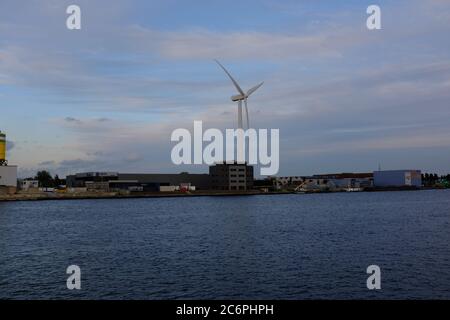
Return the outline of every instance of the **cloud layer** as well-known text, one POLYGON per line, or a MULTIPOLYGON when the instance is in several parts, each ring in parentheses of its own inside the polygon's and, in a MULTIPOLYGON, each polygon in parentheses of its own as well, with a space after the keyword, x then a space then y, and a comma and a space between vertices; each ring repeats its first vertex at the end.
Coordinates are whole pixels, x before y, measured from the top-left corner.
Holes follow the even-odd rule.
MULTIPOLYGON (((170 133, 175 127, 191 128, 193 120, 203 120, 208 127, 225 128, 235 126, 235 105, 228 99, 234 92, 232 85, 211 59, 217 58, 224 62, 246 89, 264 80, 266 85, 250 100, 251 121, 256 127, 281 129, 281 175, 355 170, 369 171, 381 164, 386 168, 413 168, 442 172, 448 171, 450 141, 447 120, 450 115, 450 44, 447 40, 449 31, 450 5, 446 0, 380 2, 383 14, 383 30, 374 32, 365 29, 367 3, 339 5, 331 1, 300 2, 294 1, 262 1, 250 16, 227 8, 221 2, 188 4, 177 2, 113 1, 107 8, 91 1, 80 1, 83 17, 83 30, 72 33, 65 28, 65 7, 70 3, 66 1, 30 1, 24 8, 14 1, 6 0, 0 6, 0 107, 4 115, 0 120, 0 127, 17 145, 11 152, 11 161, 18 164, 25 174, 44 167, 60 174, 90 170, 165 172, 202 171, 204 167, 179 168, 170 164, 170 133)), ((242 4, 243 8, 255 7, 253 0, 242 4)))

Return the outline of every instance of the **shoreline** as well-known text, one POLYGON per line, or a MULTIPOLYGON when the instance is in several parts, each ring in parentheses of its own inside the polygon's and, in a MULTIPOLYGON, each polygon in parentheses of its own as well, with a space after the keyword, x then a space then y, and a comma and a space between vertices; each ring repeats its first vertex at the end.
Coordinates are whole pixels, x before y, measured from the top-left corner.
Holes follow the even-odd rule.
POLYGON ((92 200, 115 199, 129 199, 162 198, 207 197, 253 196, 258 195, 278 195, 295 194, 295 192, 286 191, 276 192, 262 192, 256 191, 254 192, 207 192, 185 193, 160 193, 132 194, 126 195, 128 194, 104 193, 74 194, 70 195, 66 194, 57 195, 41 194, 24 194, 4 195, 0 195, 0 202, 31 201, 52 201, 75 200, 92 200))
POLYGON ((76 200, 85 200, 136 199, 159 198, 175 198, 198 197, 224 197, 247 196, 267 195, 268 196, 294 194, 304 195, 315 194, 346 193, 354 193, 367 192, 371 193, 376 192, 414 191, 437 190, 443 190, 445 189, 433 188, 382 188, 378 189, 372 189, 355 192, 337 191, 307 192, 284 191, 270 192, 253 191, 241 192, 222 192, 212 191, 185 193, 161 193, 129 194, 107 193, 93 193, 71 194, 49 194, 43 193, 29 194, 21 193, 23 194, 0 195, 0 203, 6 202, 29 201, 53 201, 76 200))

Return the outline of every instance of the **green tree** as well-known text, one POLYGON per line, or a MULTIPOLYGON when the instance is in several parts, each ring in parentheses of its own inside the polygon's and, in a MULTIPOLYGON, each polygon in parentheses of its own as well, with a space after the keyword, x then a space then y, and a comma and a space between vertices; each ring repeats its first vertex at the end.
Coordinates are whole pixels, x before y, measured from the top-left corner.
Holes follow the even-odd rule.
POLYGON ((54 180, 50 173, 48 171, 42 170, 44 171, 39 171, 34 179, 39 181, 39 186, 42 187, 47 188, 54 187, 54 180))
POLYGON ((434 183, 436 183, 439 179, 439 178, 438 174, 434 174, 433 181, 434 179, 434 183))
POLYGON ((58 175, 55 175, 54 180, 54 186, 57 187, 63 184, 62 183, 62 182, 58 175))
POLYGON ((429 186, 430 182, 429 179, 430 181, 429 177, 430 178, 428 173, 426 173, 424 174, 422 180, 423 178, 423 183, 425 186, 429 186))

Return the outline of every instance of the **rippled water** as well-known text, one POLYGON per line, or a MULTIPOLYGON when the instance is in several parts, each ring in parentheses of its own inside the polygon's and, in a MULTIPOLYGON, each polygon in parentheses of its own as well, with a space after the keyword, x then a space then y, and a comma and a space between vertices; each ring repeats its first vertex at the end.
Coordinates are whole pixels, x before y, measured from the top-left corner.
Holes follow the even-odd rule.
POLYGON ((0 298, 50 299, 57 298, 144 299, 244 299, 379 298, 450 298, 450 191, 419 191, 412 192, 354 193, 303 195, 137 199, 0 203, 0 298), (373 292, 366 289, 366 267, 373 264, 380 265, 382 273, 382 291, 373 292), (66 267, 73 264, 80 265, 82 274, 82 291, 66 290, 66 267))

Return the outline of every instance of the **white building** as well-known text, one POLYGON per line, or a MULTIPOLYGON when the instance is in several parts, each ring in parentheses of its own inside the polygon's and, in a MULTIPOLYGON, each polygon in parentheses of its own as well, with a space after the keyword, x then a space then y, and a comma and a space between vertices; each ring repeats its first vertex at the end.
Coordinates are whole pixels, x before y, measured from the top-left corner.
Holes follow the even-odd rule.
POLYGON ((30 189, 38 189, 39 187, 39 181, 37 180, 22 180, 20 184, 20 189, 26 191, 27 191, 30 189))
POLYGON ((13 194, 17 192, 17 166, 8 166, 0 165, 0 194, 13 194))
POLYGON ((12 187, 17 188, 17 166, 0 166, 0 186, 5 187, 12 187))

